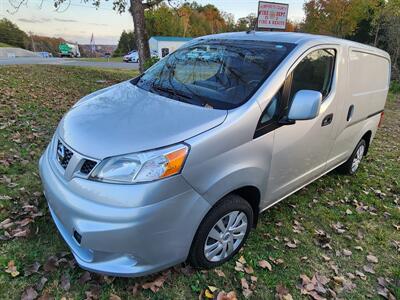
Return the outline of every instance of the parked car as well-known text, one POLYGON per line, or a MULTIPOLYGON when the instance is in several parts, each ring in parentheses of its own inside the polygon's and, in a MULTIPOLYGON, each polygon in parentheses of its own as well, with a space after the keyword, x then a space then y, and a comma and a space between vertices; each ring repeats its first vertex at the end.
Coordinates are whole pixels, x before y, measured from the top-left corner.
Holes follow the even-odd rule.
POLYGON ((252 228, 256 227, 260 213, 337 167, 345 174, 355 174, 368 150, 382 120, 390 76, 390 59, 387 53, 376 48, 336 38, 295 33, 248 32, 212 35, 194 40, 163 59, 137 78, 98 91, 84 97, 64 116, 39 163, 44 192, 55 224, 82 268, 96 272, 120 276, 139 276, 155 272, 187 260, 196 268, 214 268, 232 258, 242 247, 252 228), (219 58, 211 63, 200 58, 194 65, 198 49, 216 49, 219 58))
POLYGON ((126 62, 134 62, 138 63, 139 61, 139 56, 137 51, 136 50, 132 50, 134 51, 131 51, 126 55, 123 57, 123 61, 126 62))
POLYGON ((151 58, 158 58, 159 60, 160 56, 159 58, 157 51, 152 51, 150 52, 151 58))

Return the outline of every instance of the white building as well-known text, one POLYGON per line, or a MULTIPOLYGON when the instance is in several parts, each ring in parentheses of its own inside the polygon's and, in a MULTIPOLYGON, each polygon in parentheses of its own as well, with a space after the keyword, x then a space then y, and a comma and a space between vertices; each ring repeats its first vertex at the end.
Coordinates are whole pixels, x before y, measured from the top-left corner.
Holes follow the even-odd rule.
POLYGON ((190 40, 192 40, 192 38, 179 37, 159 36, 154 36, 149 39, 149 45, 152 55, 156 54, 157 56, 161 58, 173 52, 190 40))

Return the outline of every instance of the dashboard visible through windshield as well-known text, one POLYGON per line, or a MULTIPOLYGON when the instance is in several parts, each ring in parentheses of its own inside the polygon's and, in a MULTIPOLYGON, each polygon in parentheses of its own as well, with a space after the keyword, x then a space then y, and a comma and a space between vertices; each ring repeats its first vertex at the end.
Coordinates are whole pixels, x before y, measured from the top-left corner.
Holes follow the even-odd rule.
POLYGON ((239 106, 248 100, 295 46, 295 44, 260 41, 236 40, 214 40, 201 40, 190 43, 174 52, 153 66, 133 82, 140 88, 176 100, 217 109, 231 109, 239 106))

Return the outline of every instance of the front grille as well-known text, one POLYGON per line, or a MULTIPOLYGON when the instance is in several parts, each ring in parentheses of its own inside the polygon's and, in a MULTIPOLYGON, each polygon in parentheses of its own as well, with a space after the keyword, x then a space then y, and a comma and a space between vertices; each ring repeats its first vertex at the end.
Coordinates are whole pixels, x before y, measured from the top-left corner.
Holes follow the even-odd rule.
POLYGON ((80 170, 80 172, 84 174, 88 174, 92 171, 95 166, 96 166, 97 162, 96 162, 92 160, 86 159, 82 166, 80 170))
POLYGON ((68 149, 60 140, 58 140, 57 149, 57 154, 56 152, 57 159, 61 166, 65 169, 66 169, 73 155, 73 152, 68 149))

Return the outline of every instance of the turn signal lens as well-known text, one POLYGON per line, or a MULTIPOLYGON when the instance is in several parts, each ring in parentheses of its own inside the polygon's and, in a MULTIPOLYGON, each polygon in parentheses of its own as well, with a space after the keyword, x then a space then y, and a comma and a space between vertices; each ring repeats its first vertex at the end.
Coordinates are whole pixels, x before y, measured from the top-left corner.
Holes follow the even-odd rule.
POLYGON ((166 177, 179 173, 181 170, 185 161, 187 155, 188 149, 187 147, 184 147, 173 152, 165 155, 167 162, 165 165, 165 170, 161 177, 162 178, 166 177))

